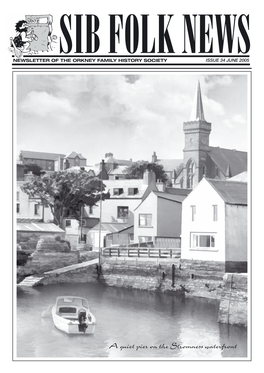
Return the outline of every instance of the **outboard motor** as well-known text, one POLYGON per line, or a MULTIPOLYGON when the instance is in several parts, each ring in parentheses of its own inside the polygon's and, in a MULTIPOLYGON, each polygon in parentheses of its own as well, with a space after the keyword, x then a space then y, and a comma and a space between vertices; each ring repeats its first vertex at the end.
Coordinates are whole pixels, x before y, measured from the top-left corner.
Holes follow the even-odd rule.
POLYGON ((79 331, 85 333, 87 328, 86 319, 86 311, 84 310, 80 310, 78 314, 79 327, 79 331))

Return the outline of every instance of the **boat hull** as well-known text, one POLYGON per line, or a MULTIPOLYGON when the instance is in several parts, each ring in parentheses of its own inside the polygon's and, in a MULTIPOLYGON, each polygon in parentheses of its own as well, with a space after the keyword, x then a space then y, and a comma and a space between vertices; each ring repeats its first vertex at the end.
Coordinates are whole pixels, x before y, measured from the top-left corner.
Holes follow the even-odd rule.
POLYGON ((77 335, 85 335, 94 334, 96 324, 94 316, 90 313, 92 317, 92 320, 85 323, 85 328, 84 325, 80 325, 78 320, 70 320, 60 316, 56 314, 56 307, 55 305, 52 309, 52 316, 55 327, 60 330, 68 334, 77 335))

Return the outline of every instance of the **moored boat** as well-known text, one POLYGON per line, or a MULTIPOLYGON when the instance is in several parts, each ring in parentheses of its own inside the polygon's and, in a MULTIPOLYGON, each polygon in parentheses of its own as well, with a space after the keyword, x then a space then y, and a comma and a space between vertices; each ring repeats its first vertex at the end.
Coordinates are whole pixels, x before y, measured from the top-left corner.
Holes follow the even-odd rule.
POLYGON ((67 333, 68 334, 93 334, 95 331, 96 320, 94 315, 91 312, 89 308, 88 302, 85 298, 74 296, 58 296, 55 305, 51 309, 51 313, 53 320, 54 324, 58 329, 67 333))

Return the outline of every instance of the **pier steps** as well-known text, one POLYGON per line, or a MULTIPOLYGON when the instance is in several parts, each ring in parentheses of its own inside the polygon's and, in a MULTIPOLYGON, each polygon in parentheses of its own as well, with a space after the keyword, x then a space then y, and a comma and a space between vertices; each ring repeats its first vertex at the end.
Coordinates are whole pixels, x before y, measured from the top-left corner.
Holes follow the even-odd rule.
POLYGON ((18 284, 18 286, 25 286, 32 287, 37 285, 44 279, 50 276, 54 275, 58 275, 69 272, 89 267, 95 264, 98 264, 99 262, 98 258, 84 262, 71 265, 60 268, 55 269, 50 271, 44 272, 42 276, 30 276, 26 277, 23 281, 18 284))
POLYGON ((26 277, 24 280, 17 285, 21 286, 27 286, 32 287, 38 284, 43 278, 43 276, 39 277, 35 276, 30 276, 26 277))

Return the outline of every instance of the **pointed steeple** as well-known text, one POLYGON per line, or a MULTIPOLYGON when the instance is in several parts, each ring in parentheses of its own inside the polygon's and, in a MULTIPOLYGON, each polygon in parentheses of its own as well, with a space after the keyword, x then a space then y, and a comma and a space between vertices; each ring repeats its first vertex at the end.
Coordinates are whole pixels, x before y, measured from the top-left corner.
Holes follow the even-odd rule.
POLYGON ((196 121, 198 120, 205 121, 204 113, 203 108, 202 98, 200 84, 199 79, 198 81, 197 90, 195 95, 194 102, 194 103, 191 114, 190 121, 196 121))
POLYGON ((228 163, 226 174, 226 178, 230 178, 231 176, 231 174, 230 163, 228 163))

